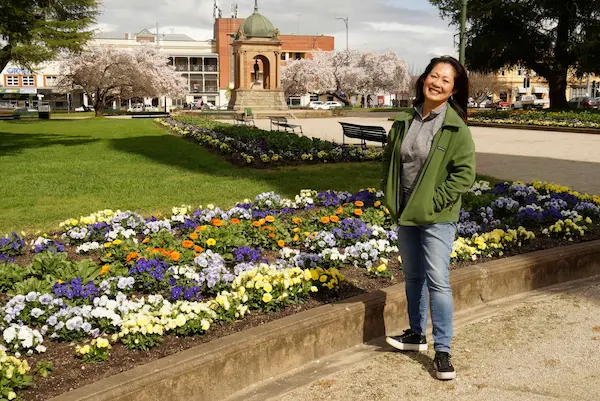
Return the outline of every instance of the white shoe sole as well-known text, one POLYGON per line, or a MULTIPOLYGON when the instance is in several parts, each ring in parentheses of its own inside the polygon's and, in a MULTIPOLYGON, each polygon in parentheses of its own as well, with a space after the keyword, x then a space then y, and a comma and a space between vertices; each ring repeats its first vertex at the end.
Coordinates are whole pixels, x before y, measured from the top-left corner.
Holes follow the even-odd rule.
POLYGON ((456 378, 456 371, 450 372, 442 372, 438 371, 437 365, 434 361, 434 370, 436 371, 436 375, 437 379, 442 380, 452 380, 456 378))
POLYGON ((386 342, 393 347, 399 350, 406 351, 427 351, 429 345, 425 344, 409 344, 400 342, 390 337, 386 337, 386 342))

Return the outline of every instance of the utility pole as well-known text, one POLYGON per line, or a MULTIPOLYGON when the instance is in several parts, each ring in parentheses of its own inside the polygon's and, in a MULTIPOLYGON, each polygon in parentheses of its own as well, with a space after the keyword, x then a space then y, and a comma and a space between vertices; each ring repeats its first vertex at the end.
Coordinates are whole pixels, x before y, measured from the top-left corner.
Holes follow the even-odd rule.
POLYGON ((461 64, 465 65, 465 58, 466 36, 466 24, 467 8, 467 4, 468 0, 462 0, 461 22, 460 27, 460 45, 459 60, 461 64))
POLYGON ((346 28, 346 50, 348 50, 348 34, 349 18, 347 17, 338 17, 335 19, 339 20, 343 20, 345 24, 346 28))

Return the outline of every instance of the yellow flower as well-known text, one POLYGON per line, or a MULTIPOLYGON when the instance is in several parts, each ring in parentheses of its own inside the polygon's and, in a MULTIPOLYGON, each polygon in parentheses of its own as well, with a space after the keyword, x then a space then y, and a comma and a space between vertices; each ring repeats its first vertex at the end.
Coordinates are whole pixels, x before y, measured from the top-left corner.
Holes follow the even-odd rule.
POLYGON ((266 283, 263 288, 265 292, 270 293, 273 289, 271 284, 270 283, 266 283))
POLYGON ((325 275, 321 275, 319 279, 320 282, 325 283, 323 282, 327 281, 327 276, 325 275))
POLYGON ((311 292, 318 292, 318 288, 315 286, 311 286, 310 289, 311 292))
POLYGON ((269 293, 265 293, 262 298, 263 302, 267 303, 271 301, 273 298, 271 294, 269 293))
POLYGON ((216 244, 216 240, 212 238, 209 238, 207 241, 207 245, 210 246, 214 246, 216 244))
POLYGON ((386 271, 387 267, 385 264, 381 264, 381 265, 377 267, 377 271, 380 272, 386 271))
POLYGON ((117 239, 113 241, 113 244, 116 245, 120 245, 122 242, 122 240, 118 239, 117 239))
POLYGON ((110 348, 110 344, 108 340, 103 338, 98 338, 96 342, 96 346, 99 348, 110 348))

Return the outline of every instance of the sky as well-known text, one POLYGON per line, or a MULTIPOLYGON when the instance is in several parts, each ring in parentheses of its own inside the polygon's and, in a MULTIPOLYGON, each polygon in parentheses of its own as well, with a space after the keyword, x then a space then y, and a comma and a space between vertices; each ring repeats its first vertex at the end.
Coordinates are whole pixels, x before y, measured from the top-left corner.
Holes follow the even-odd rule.
MULTIPOLYGON (((426 0, 258 0, 259 11, 266 17, 284 34, 323 35, 335 36, 336 50, 343 50, 346 45, 346 28, 344 22, 335 17, 348 17, 349 27, 348 41, 350 48, 365 51, 394 51, 407 62, 412 72, 416 74, 425 67, 432 57, 443 55, 458 55, 454 44, 457 28, 440 18, 438 11, 426 0)), ((106 32, 138 32, 145 28, 155 32, 157 22, 161 32, 186 34, 197 40, 211 39, 213 35, 213 0, 103 0, 102 14, 98 19, 97 29, 106 32)), ((253 12, 254 0, 237 0, 239 18, 245 18, 253 12)), ((223 17, 230 17, 233 0, 217 0, 223 17)))

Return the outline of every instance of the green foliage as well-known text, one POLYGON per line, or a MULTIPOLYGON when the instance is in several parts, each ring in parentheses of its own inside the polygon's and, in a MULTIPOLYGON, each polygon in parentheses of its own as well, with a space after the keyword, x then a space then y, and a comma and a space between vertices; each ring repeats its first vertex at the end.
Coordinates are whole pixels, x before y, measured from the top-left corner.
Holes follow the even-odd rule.
POLYGON ((100 2, 96 0, 64 0, 58 1, 36 0, 3 0, 0 4, 0 37, 4 39, 5 43, 0 49, 0 71, 11 61, 16 64, 31 67, 52 59, 60 51, 64 49, 78 51, 94 34, 90 29, 100 11, 100 2))
POLYGON ((29 271, 18 265, 13 263, 1 264, 0 262, 0 293, 9 291, 13 286, 14 284, 23 280, 29 275, 29 271))
MULTIPOLYGON (((469 0, 467 7, 467 33, 466 62, 470 70, 493 72, 503 67, 519 65, 532 70, 549 81, 551 107, 565 109, 567 105, 565 93, 568 73, 570 68, 576 69, 578 74, 600 71, 600 59, 597 55, 600 51, 600 41, 597 36, 600 31, 600 9, 596 0, 552 0, 540 1, 520 0, 508 2, 504 0, 469 0)), ((442 16, 451 18, 453 24, 458 25, 460 20, 461 0, 429 0, 433 5, 439 8, 442 16)))
POLYGON ((35 277, 31 277, 15 284, 7 293, 11 295, 20 294, 26 294, 30 292, 50 293, 52 288, 52 284, 47 281, 39 279, 35 277))
POLYGON ((49 361, 40 361, 36 364, 35 373, 38 375, 45 378, 46 377, 50 375, 54 370, 53 363, 49 361))

